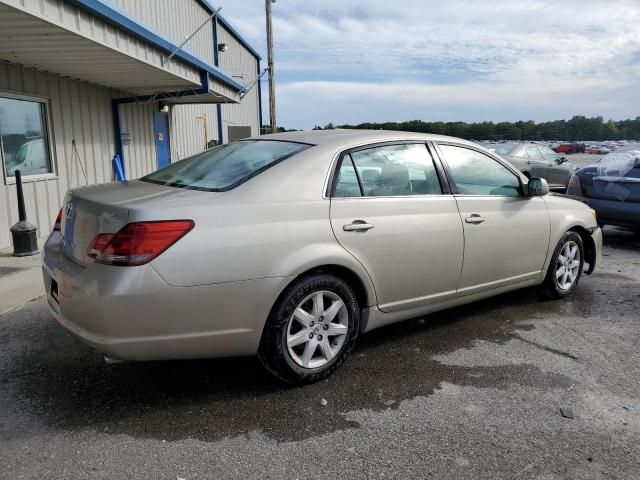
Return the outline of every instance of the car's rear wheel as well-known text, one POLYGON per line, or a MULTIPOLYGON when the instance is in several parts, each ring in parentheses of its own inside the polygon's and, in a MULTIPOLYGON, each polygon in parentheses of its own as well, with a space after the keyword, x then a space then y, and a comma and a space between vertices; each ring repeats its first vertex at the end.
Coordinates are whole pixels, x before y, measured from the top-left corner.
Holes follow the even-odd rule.
POLYGON ((565 297, 571 294, 578 284, 581 276, 584 264, 584 249, 582 239, 578 233, 573 231, 568 231, 563 236, 556 247, 549 266, 541 291, 546 297, 555 299, 565 297))
POLYGON ((319 273, 300 278, 287 288, 274 307, 264 329, 259 350, 259 359, 268 371, 287 383, 296 384, 312 383, 328 376, 340 366, 352 349, 358 337, 360 318, 358 301, 351 287, 343 280, 332 275, 319 273))

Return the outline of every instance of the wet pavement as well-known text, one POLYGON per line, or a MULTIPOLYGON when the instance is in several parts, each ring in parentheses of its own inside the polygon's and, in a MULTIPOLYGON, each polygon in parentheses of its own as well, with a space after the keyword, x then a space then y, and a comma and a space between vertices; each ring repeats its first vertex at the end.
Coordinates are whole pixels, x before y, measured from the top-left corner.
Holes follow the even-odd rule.
POLYGON ((541 302, 534 289, 526 289, 381 329, 362 336, 353 354, 336 374, 319 384, 294 389, 278 386, 253 359, 237 359, 105 365, 101 357, 67 333, 52 320, 41 299, 0 317, 0 478, 501 478, 640 478, 640 236, 607 227, 604 262, 594 275, 584 278, 570 300, 541 302), (574 419, 561 417, 560 407, 573 409, 574 419))

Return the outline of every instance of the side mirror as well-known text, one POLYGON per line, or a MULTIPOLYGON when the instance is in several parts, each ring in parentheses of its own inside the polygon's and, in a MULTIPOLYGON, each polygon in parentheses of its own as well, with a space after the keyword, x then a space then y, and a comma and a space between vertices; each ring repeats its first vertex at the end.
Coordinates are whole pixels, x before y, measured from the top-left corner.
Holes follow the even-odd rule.
POLYGON ((528 197, 539 196, 543 196, 549 193, 549 188, 548 184, 546 180, 541 178, 531 178, 528 183, 527 187, 528 197))
POLYGON ((558 164, 560 165, 566 162, 568 162, 568 159, 566 157, 562 156, 557 159, 558 164))

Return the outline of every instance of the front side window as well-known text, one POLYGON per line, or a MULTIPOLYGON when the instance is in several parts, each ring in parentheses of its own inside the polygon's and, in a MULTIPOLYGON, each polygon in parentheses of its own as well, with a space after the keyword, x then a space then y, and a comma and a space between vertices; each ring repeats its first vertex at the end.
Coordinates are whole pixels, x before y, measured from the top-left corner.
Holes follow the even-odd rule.
POLYGON ((492 158, 478 151, 463 147, 447 145, 439 145, 449 169, 451 179, 455 185, 456 193, 467 195, 520 196, 520 182, 516 175, 507 168, 492 158))
POLYGON ((225 191, 231 189, 279 162, 294 155, 312 146, 307 144, 281 141, 254 140, 235 142, 213 148, 175 163, 141 178, 142 181, 176 187, 210 191, 225 191))
POLYGON ((44 102, 4 97, 0 97, 0 118, 1 154, 7 179, 15 176, 15 171, 19 169, 23 176, 48 174, 52 172, 52 164, 50 154, 46 117, 46 106, 44 102))
POLYGON ((435 167, 425 144, 402 144, 376 147, 357 151, 344 157, 339 173, 340 177, 337 182, 335 196, 388 196, 426 195, 441 194, 442 192, 435 167), (353 175, 361 184, 361 189, 346 189, 348 183, 341 178, 351 179, 351 170, 354 164, 358 175, 353 175), (353 163, 350 167, 351 159, 353 163))

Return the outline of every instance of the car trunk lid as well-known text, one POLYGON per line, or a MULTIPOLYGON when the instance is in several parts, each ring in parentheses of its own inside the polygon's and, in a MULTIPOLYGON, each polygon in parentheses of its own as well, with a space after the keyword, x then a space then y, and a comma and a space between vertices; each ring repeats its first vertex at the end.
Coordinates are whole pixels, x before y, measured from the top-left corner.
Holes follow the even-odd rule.
MULTIPOLYGON (((93 262, 92 258, 87 255, 89 246, 97 234, 116 233, 128 223, 132 221, 133 212, 143 210, 152 205, 157 208, 160 204, 160 212, 163 204, 169 206, 172 199, 190 195, 186 190, 138 181, 111 183, 79 188, 68 192, 64 199, 61 232, 63 239, 63 252, 69 259, 82 266, 93 262)), ((165 218, 155 218, 160 220, 165 218)))
POLYGON ((626 177, 619 177, 602 176, 593 178, 590 197, 612 200, 632 202, 640 202, 640 178, 626 177))

